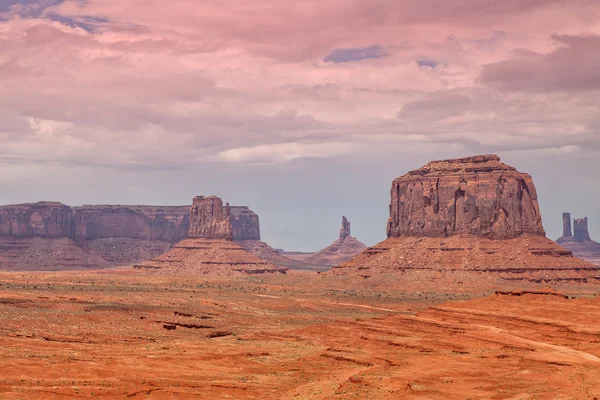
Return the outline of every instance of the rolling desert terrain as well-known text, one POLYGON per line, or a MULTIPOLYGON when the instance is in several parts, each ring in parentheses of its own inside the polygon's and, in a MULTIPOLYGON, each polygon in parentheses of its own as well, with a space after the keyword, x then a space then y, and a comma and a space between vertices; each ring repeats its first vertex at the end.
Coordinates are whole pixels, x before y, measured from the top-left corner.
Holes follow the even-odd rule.
POLYGON ((214 278, 181 278, 152 276, 125 269, 106 271, 0 274, 0 399, 130 398, 135 399, 195 398, 252 399, 597 399, 600 383, 600 299, 583 287, 566 296, 542 289, 535 293, 473 294, 350 289, 331 278, 295 271, 284 275, 214 278))

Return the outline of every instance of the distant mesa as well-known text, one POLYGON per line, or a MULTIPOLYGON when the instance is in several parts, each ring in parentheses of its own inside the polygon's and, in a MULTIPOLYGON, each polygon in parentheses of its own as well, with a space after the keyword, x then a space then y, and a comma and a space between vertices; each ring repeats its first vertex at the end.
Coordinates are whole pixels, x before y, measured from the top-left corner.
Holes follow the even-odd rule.
POLYGON ((342 226, 340 230, 339 238, 329 246, 317 252, 310 256, 303 259, 305 263, 317 265, 324 265, 333 266, 338 265, 349 260, 353 257, 363 252, 368 247, 351 235, 351 225, 347 218, 343 215, 342 220, 342 226))
MULTIPOLYGON (((0 206, 0 269, 11 270, 59 270, 101 268, 130 265, 156 257, 172 248, 175 244, 187 238, 190 228, 191 206, 105 205, 87 205, 79 207, 70 207, 60 202, 46 202, 0 206)), ((259 216, 245 206, 229 206, 230 226, 220 221, 212 226, 203 228, 210 237, 214 231, 234 240, 260 241, 259 216)), ((219 204, 215 197, 206 202, 206 207, 216 208, 219 204)), ((195 237, 203 232, 191 232, 195 237)))
POLYGON ((176 244, 173 249, 159 256, 134 265, 134 268, 167 275, 221 275, 225 276, 241 274, 285 273, 287 268, 279 267, 247 251, 233 241, 234 237, 231 208, 229 204, 223 205, 223 201, 217 196, 198 196, 193 199, 193 203, 190 212, 188 238, 176 244))
POLYGON ((387 239, 331 271, 335 275, 351 275, 369 278, 384 274, 399 276, 392 281, 404 287, 448 284, 453 285, 478 285, 484 289, 510 284, 568 283, 573 282, 583 283, 600 278, 600 268, 576 258, 572 254, 545 237, 535 186, 531 177, 502 162, 497 155, 482 155, 468 158, 434 161, 393 181, 391 190, 390 215, 387 225, 387 239))
POLYGON ((563 213, 563 235, 555 241, 564 248, 573 252, 574 255, 578 257, 591 262, 600 266, 600 243, 592 240, 589 233, 588 226, 588 217, 571 220, 571 213, 563 213))

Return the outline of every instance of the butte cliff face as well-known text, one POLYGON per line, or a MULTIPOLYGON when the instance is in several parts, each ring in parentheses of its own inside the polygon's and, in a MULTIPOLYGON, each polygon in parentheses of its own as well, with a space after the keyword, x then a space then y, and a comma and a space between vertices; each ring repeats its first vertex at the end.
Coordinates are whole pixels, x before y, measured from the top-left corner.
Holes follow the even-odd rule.
POLYGON ((570 213, 563 213, 563 236, 555 241, 564 248, 573 252, 574 255, 578 257, 591 262, 600 266, 600 243, 592 240, 589 233, 588 226, 588 218, 575 219, 573 222, 573 231, 572 229, 570 213))
POLYGON ((536 191, 531 177, 501 162, 499 157, 494 155, 484 155, 454 160, 434 161, 393 181, 391 192, 390 215, 387 230, 388 237, 416 236, 443 237, 461 233, 494 239, 506 239, 518 237, 526 233, 545 236, 538 204, 536 191))
POLYGON ((73 237, 74 232, 73 215, 71 208, 69 206, 56 202, 39 202, 39 203, 4 206, 0 207, 0 236, 19 238, 37 237, 44 238, 50 238, 73 237))
POLYGON ((108 238, 123 237, 135 239, 164 241, 173 243, 183 239, 187 236, 189 220, 189 206, 130 206, 108 205, 73 207, 74 219, 74 240, 90 240, 108 238))
MULTIPOLYGON (((188 237, 191 218, 198 218, 198 207, 208 207, 216 213, 221 212, 227 215, 226 208, 215 199, 197 200, 193 206, 149 206, 91 205, 72 207, 56 202, 44 202, 4 206, 0 206, 0 269, 48 270, 90 268, 99 268, 118 265, 127 265, 158 256, 168 250, 176 243, 188 237)), ((196 229, 205 231, 192 232, 193 235, 212 235, 216 230, 224 237, 239 240, 260 239, 259 217, 247 207, 230 207, 230 225, 222 217, 219 221, 213 220, 212 226, 200 225, 195 219, 196 229)))
POLYGON ((246 241, 250 240, 255 241, 260 241, 261 237, 260 232, 259 216, 248 207, 244 206, 232 206, 230 209, 230 217, 232 229, 233 240, 238 241, 246 241))
POLYGON ((314 265, 325 265, 332 266, 340 264, 349 260, 353 257, 363 252, 368 247, 351 235, 351 228, 350 223, 344 215, 342 218, 342 226, 340 230, 339 238, 329 246, 302 260, 306 263, 314 265))
POLYGON ((193 238, 204 238, 233 240, 233 233, 231 221, 231 213, 229 203, 224 206, 221 199, 215 196, 203 197, 205 196, 198 196, 193 199, 193 203, 190 212, 190 220, 189 224, 188 237, 193 238))
POLYGON ((388 239, 367 250, 333 270, 332 274, 347 274, 368 278, 391 275, 384 282, 396 282, 399 286, 442 289, 452 286, 474 286, 485 290, 510 284, 566 283, 573 282, 583 283, 600 279, 600 268, 576 258, 569 252, 545 237, 538 205, 537 194, 531 177, 501 162, 498 156, 484 155, 459 159, 432 162, 393 181, 391 193, 390 214, 387 226, 388 239))
MULTIPOLYGON (((242 247, 234 242, 234 221, 229 204, 223 205, 223 201, 218 196, 196 196, 190 211, 188 238, 176 244, 173 249, 155 258, 147 260, 134 266, 137 269, 165 275, 223 275, 277 273, 285 273, 286 269, 275 265, 247 251, 242 247)), ((246 216, 250 210, 245 210, 246 216)))

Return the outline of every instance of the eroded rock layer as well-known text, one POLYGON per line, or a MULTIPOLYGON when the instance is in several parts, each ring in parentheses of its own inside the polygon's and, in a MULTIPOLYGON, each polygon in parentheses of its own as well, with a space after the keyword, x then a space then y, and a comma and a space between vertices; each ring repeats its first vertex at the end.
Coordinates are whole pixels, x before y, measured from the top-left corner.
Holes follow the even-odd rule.
MULTIPOLYGON (((159 206, 91 205, 72 207, 56 202, 41 202, 29 204, 0 206, 0 269, 21 270, 49 270, 91 268, 100 268, 118 265, 127 265, 158 256, 168 250, 176 243, 187 238, 193 209, 189 206, 159 206)), ((246 206, 229 207, 231 220, 212 220, 212 226, 200 228, 209 237, 215 232, 220 232, 222 237, 243 240, 260 240, 259 217, 246 206)), ((212 198, 205 198, 211 209, 225 213, 227 207, 211 202, 219 202, 212 198)), ((201 236, 203 232, 192 232, 201 236)))
POLYGON ((92 240, 102 238, 113 238, 120 237, 147 240, 154 240, 174 243, 181 240, 187 236, 189 221, 189 206, 133 206, 111 205, 94 205, 92 206, 73 207, 75 225, 74 230, 74 240, 92 240))
POLYGON ((257 241, 261 241, 260 230, 259 216, 248 207, 244 206, 230 206, 230 216, 232 228, 233 239, 236 241, 246 241, 250 240, 257 241))
POLYGON ((327 265, 332 266, 340 264, 349 260, 353 257, 363 252, 368 247, 351 235, 351 225, 347 218, 343 215, 342 220, 342 226, 340 230, 339 238, 329 246, 321 250, 306 258, 304 262, 317 265, 327 265))
POLYGON ((526 234, 518 238, 498 240, 463 234, 446 238, 412 237, 390 238, 368 249, 358 256, 332 270, 332 274, 353 274, 368 278, 378 275, 393 273, 403 275, 398 280, 398 286, 409 288, 420 288, 430 285, 453 285, 457 284, 484 290, 494 287, 502 287, 504 283, 521 283, 526 286, 533 284, 579 283, 596 282, 600 281, 600 268, 574 257, 571 252, 557 245, 549 239, 536 235, 526 234))
MULTIPOLYGON (((150 259, 133 267, 167 275, 229 275, 236 274, 285 273, 286 268, 279 267, 249 252, 239 245, 233 242, 233 220, 229 204, 223 205, 223 201, 217 196, 196 196, 190 211, 189 238, 180 242, 171 250, 156 258, 150 259)), ((248 214, 252 212, 248 209, 242 211, 236 217, 240 217, 243 213, 248 214)))
POLYGON ((156 258, 148 260, 134 266, 134 268, 167 275, 204 275, 227 276, 241 274, 285 273, 286 268, 276 266, 270 262, 264 260, 247 251, 236 243, 223 239, 191 238, 184 240, 177 244, 169 251, 156 258))
POLYGON ((232 229, 230 208, 229 204, 223 205, 223 201, 219 198, 215 196, 203 197, 205 196, 198 196, 193 199, 193 203, 190 212, 190 217, 188 237, 193 238, 205 238, 233 240, 233 233, 232 229))
POLYGON ((391 192, 390 215, 387 230, 388 237, 416 236, 445 237, 459 233, 463 233, 496 239, 507 239, 517 237, 525 233, 545 236, 540 214, 536 191, 531 177, 501 162, 499 157, 494 155, 485 155, 452 160, 434 161, 393 181, 391 192))
POLYGON ((19 238, 31 238, 35 237, 46 238, 59 238, 63 237, 74 238, 74 219, 72 209, 68 206, 58 202, 38 202, 40 203, 24 204, 0 207, 0 236, 19 238))
POLYGON ((434 161, 395 180, 392 187, 387 239, 333 270, 331 274, 360 276, 364 278, 386 275, 395 276, 399 287, 416 288, 430 285, 449 287, 475 286, 483 290, 501 287, 509 282, 527 285, 546 283, 565 283, 583 284, 600 280, 600 268, 573 256, 571 251, 564 249, 545 237, 539 210, 536 191, 531 177, 501 162, 498 156, 487 155, 454 160, 434 161))

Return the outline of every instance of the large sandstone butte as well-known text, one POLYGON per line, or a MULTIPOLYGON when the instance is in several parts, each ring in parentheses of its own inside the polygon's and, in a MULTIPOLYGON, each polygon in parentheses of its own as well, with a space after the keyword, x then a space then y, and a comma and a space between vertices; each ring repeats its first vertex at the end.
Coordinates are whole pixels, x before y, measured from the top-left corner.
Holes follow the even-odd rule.
POLYGON ((203 197, 205 196, 198 196, 193 199, 193 203, 190 212, 190 219, 188 237, 193 238, 207 238, 233 240, 233 236, 231 220, 231 213, 229 204, 224 206, 222 200, 215 196, 203 197))
POLYGON ((223 201, 217 196, 196 196, 190 211, 188 238, 176 244, 173 249, 155 258, 150 259, 134 266, 134 268, 167 275, 221 275, 226 276, 239 274, 285 273, 286 269, 275 265, 249 252, 239 245, 233 242, 233 223, 229 204, 223 205, 223 201))
MULTIPOLYGON (((73 208, 57 202, 39 202, 37 203, 0 206, 0 269, 21 270, 50 270, 106 267, 131 264, 160 255, 188 236, 190 221, 190 206, 102 205, 87 205, 73 208)), ((259 217, 246 206, 230 206, 231 233, 234 240, 260 240, 259 217)))
POLYGON ((392 281, 399 286, 426 286, 433 283, 493 287, 497 287, 509 282, 525 284, 540 283, 575 282, 583 283, 600 278, 600 268, 573 257, 572 253, 546 238, 541 219, 535 187, 531 177, 501 162, 497 155, 484 155, 454 160, 434 161, 393 181, 391 193, 390 216, 387 227, 388 239, 371 248, 331 272, 335 274, 349 274, 369 278, 383 273, 403 276, 392 281))
POLYGON ((340 230, 339 238, 329 246, 315 253, 311 256, 304 259, 304 262, 316 265, 327 265, 332 266, 340 264, 349 260, 353 257, 363 252, 368 247, 351 235, 351 230, 350 223, 344 215, 342 218, 342 226, 340 230))
POLYGON ((575 219, 573 222, 573 229, 572 231, 571 217, 571 213, 563 213, 563 236, 556 240, 557 243, 566 249, 572 251, 575 256, 591 262, 600 266, 600 243, 592 240, 588 230, 588 218, 575 219))
POLYGON ((499 157, 494 155, 485 155, 453 160, 434 161, 393 181, 391 193, 390 216, 387 229, 388 237, 414 236, 445 237, 455 234, 462 233, 494 239, 506 239, 518 237, 526 233, 545 236, 538 204, 536 191, 531 177, 501 162, 499 157))

